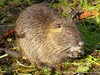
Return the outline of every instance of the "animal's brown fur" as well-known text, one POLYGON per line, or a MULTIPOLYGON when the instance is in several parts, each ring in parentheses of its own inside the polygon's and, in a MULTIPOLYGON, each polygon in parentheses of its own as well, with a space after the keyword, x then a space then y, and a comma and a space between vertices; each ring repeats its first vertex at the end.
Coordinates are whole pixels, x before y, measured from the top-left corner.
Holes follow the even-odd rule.
POLYGON ((39 66, 50 65, 54 65, 68 60, 65 59, 68 57, 75 58, 79 57, 82 53, 83 50, 79 50, 82 48, 83 44, 82 44, 83 42, 80 36, 80 34, 78 30, 75 25, 75 23, 71 20, 67 20, 67 19, 63 17, 51 8, 44 3, 40 3, 42 4, 35 4, 27 8, 20 14, 16 22, 16 26, 15 30, 16 30, 18 36, 17 38, 19 43, 22 50, 22 53, 29 59, 31 63, 35 63, 39 66), (57 27, 57 25, 59 25, 62 27, 57 27))

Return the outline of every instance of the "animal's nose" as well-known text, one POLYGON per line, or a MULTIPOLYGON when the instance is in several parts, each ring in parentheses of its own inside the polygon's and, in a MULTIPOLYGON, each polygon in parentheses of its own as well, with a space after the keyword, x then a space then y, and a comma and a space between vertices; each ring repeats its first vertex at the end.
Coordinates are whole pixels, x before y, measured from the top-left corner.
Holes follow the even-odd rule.
POLYGON ((79 41, 78 46, 82 46, 84 43, 85 42, 80 42, 79 41))

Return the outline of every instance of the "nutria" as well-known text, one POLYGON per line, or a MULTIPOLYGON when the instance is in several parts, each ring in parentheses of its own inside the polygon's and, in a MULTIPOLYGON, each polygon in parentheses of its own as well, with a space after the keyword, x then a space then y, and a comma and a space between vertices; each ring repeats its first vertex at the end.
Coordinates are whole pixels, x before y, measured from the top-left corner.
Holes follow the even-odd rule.
POLYGON ((81 37, 78 29, 77 29, 75 24, 73 20, 69 19, 67 19, 64 17, 62 17, 58 11, 54 9, 49 7, 48 5, 44 3, 39 3, 41 4, 35 4, 27 8, 20 14, 16 22, 16 28, 15 28, 17 35, 17 40, 21 48, 22 54, 27 58, 28 58, 31 63, 34 63, 41 67, 49 65, 50 66, 55 65, 62 62, 67 61, 66 57, 67 58, 75 58, 80 57, 83 53, 84 51, 82 49, 83 45, 83 41, 81 37))

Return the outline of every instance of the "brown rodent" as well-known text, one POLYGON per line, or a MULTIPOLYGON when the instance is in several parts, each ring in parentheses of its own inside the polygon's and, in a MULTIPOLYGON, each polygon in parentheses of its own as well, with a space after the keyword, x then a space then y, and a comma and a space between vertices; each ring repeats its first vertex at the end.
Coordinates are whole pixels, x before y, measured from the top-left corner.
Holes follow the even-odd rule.
POLYGON ((81 56, 84 52, 82 49, 83 43, 83 41, 80 35, 79 31, 76 27, 74 22, 72 21, 74 20, 67 19, 64 17, 63 17, 56 11, 52 8, 50 8, 47 4, 43 3, 39 3, 41 4, 35 4, 27 8, 20 14, 16 22, 16 27, 15 29, 17 33, 17 40, 21 48, 22 52, 22 55, 23 53, 25 57, 29 59, 31 63, 34 63, 41 67, 42 66, 51 66, 68 60, 65 58, 76 58, 81 56))

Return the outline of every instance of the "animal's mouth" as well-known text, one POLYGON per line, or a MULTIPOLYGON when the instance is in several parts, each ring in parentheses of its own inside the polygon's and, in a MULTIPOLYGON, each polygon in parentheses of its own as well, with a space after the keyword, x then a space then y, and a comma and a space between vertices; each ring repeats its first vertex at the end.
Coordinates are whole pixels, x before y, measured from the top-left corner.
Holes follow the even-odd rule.
POLYGON ((76 48, 70 48, 67 52, 67 56, 71 58, 79 58, 83 56, 84 54, 84 50, 79 48, 80 49, 76 48))
POLYGON ((68 53, 68 57, 73 58, 78 58, 83 57, 81 56, 85 54, 82 53, 77 51, 73 52, 68 53))

